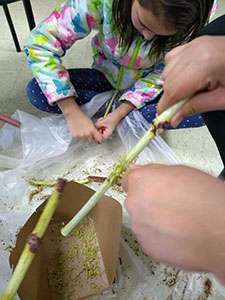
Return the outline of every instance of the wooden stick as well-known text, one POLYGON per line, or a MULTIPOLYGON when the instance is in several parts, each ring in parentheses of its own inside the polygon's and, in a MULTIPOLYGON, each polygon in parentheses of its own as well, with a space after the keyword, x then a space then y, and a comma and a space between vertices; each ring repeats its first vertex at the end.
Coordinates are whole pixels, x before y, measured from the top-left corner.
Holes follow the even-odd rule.
POLYGON ((28 237, 23 251, 20 257, 12 276, 9 281, 7 286, 0 299, 1 300, 10 300, 14 298, 33 260, 41 244, 42 238, 49 224, 57 206, 59 202, 60 195, 62 192, 66 182, 66 180, 60 178, 58 180, 57 187, 47 202, 43 211, 35 227, 32 232, 28 237))
POLYGON ((0 120, 4 122, 8 123, 12 125, 20 128, 22 126, 21 122, 20 122, 5 115, 1 114, 0 115, 0 120))
POLYGON ((107 179, 100 188, 101 189, 97 190, 89 200, 81 209, 61 230, 62 236, 67 236, 75 227, 89 212, 97 203, 105 193, 109 189, 111 185, 115 184, 118 180, 122 178, 123 173, 128 169, 130 164, 149 143, 155 136, 161 134, 168 126, 170 121, 174 115, 189 99, 185 99, 177 103, 170 107, 152 121, 150 128, 129 153, 124 157, 120 158, 118 162, 115 166, 114 169, 107 179))
MULTIPOLYGON (((86 184, 92 182, 102 182, 106 180, 107 179, 106 177, 98 176, 93 176, 91 175, 86 178, 81 180, 75 180, 74 182, 81 184, 86 184)), ((28 181, 31 185, 38 186, 53 186, 57 184, 57 181, 42 181, 32 180, 28 180, 28 181)))
POLYGON ((30 185, 39 186, 55 186, 57 183, 57 181, 42 181, 32 180, 28 180, 28 182, 30 185))

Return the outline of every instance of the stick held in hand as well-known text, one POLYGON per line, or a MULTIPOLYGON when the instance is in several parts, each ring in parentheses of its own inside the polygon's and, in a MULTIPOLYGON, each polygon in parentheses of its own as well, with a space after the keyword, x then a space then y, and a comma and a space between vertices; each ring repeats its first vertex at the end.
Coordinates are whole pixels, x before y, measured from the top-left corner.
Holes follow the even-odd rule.
POLYGON ((128 169, 129 165, 139 154, 149 143, 155 136, 161 134, 166 128, 169 124, 170 121, 174 115, 189 99, 185 99, 175 104, 166 110, 152 121, 150 128, 134 147, 129 153, 127 153, 125 157, 120 158, 118 163, 115 165, 114 169, 107 179, 102 185, 89 200, 81 209, 61 230, 62 235, 66 236, 71 233, 71 232, 75 227, 90 211, 98 202, 105 193, 113 184, 117 183, 118 179, 122 177, 123 173, 128 169))
POLYGON ((57 186, 47 202, 41 215, 35 227, 32 232, 28 237, 23 251, 19 259, 11 278, 10 279, 7 286, 0 299, 1 300, 12 300, 15 296, 36 254, 41 244, 42 238, 49 224, 57 206, 59 202, 60 195, 62 192, 66 183, 66 180, 59 178, 57 182, 57 186))

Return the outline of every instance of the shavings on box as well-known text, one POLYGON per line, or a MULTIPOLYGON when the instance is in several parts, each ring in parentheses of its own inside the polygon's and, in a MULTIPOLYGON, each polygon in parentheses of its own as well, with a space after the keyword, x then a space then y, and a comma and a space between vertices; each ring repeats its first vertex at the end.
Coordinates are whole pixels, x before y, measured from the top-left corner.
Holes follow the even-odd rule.
POLYGON ((60 230, 63 224, 59 223, 51 225, 47 234, 45 245, 47 254, 48 266, 48 277, 49 285, 53 295, 54 300, 75 300, 95 293, 102 290, 108 286, 108 281, 98 242, 93 220, 92 218, 88 216, 75 228, 69 237, 61 237, 60 230))

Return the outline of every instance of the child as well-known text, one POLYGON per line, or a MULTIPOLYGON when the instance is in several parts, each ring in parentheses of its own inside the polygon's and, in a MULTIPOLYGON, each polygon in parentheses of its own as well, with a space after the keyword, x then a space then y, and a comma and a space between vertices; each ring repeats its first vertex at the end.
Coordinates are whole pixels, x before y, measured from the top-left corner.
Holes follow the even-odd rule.
POLYGON ((35 78, 28 85, 28 96, 32 104, 42 110, 53 113, 64 113, 71 134, 76 138, 91 142, 95 141, 100 142, 109 136, 122 118, 135 108, 139 109, 149 122, 148 115, 144 106, 155 100, 162 91, 163 82, 161 76, 163 67, 162 60, 165 53, 173 47, 196 36, 199 31, 207 21, 213 5, 213 0, 184 0, 180 1, 174 0, 68 0, 56 9, 51 15, 32 31, 30 38, 25 48, 27 56, 35 78), (61 62, 61 58, 70 47, 78 40, 87 36, 93 28, 99 31, 92 40, 93 54, 93 69, 74 69, 66 70, 61 62), (120 98, 120 106, 105 117, 98 120, 95 124, 80 110, 79 105, 88 102, 96 94, 113 89, 122 91, 120 98))

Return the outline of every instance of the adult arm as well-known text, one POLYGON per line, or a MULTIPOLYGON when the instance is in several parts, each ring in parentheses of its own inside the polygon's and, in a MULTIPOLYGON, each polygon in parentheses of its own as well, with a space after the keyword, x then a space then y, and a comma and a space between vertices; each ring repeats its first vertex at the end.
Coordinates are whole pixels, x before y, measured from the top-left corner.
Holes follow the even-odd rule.
POLYGON ((124 175, 122 185, 127 194, 125 205, 132 219, 132 228, 139 242, 143 249, 148 255, 157 260, 171 265, 189 270, 198 271, 209 271, 213 273, 225 282, 225 219, 224 215, 225 207, 225 186, 222 181, 198 170, 182 166, 169 166, 154 164, 143 166, 134 166, 124 175))
POLYGON ((187 44, 178 47, 169 52, 165 57, 166 65, 163 73, 164 85, 164 93, 158 104, 158 113, 160 113, 173 104, 185 98, 190 98, 189 102, 174 116, 170 124, 175 127, 181 121, 183 117, 197 113, 216 110, 225 110, 225 36, 204 36, 198 38, 187 44))

